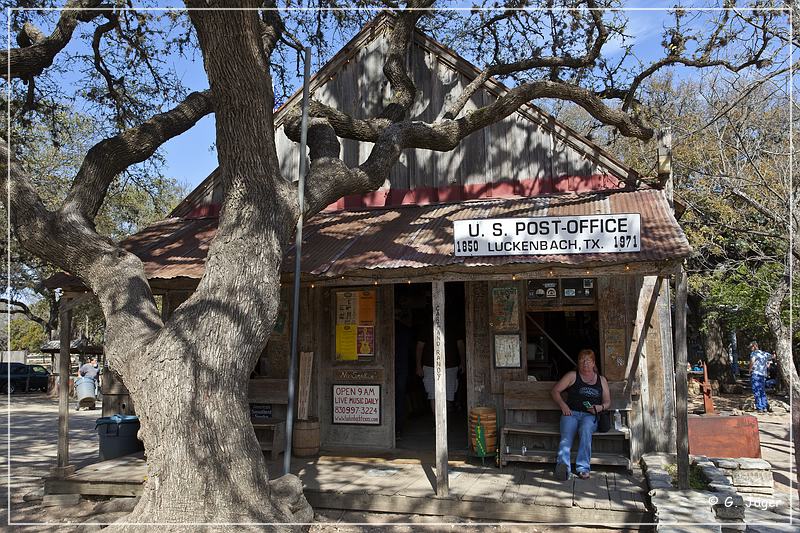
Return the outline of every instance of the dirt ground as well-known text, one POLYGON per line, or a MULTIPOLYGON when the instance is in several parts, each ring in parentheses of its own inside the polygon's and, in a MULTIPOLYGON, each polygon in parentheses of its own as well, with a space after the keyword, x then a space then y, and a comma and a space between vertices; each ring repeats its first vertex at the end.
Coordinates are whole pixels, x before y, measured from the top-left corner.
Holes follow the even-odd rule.
MULTIPOLYGON (((57 403, 42 394, 13 395, 7 409, 11 440, 4 443, 4 452, 0 458, 0 466, 10 466, 9 477, 2 476, 2 483, 8 491, 11 513, 4 505, 0 513, 0 524, 8 524, 10 518, 14 531, 98 531, 100 526, 78 526, 82 523, 99 520, 107 522, 122 518, 133 503, 133 499, 95 500, 82 499, 78 505, 44 508, 40 497, 25 502, 32 495, 41 494, 43 478, 55 463, 57 432, 57 403)), ((458 517, 437 517, 380 513, 365 513, 334 510, 319 510, 314 517, 317 523, 310 527, 312 532, 368 533, 383 531, 409 532, 428 531, 498 531, 518 533, 529 532, 592 531, 596 528, 487 523, 458 517)), ((788 496, 790 483, 789 464, 788 413, 758 414, 764 458, 773 463, 776 491, 788 496)), ((96 460, 98 445, 94 424, 100 410, 76 412, 74 404, 70 413, 70 458, 78 467, 96 460)), ((750 396, 744 393, 736 395, 722 395, 715 398, 718 410, 729 411, 740 408, 750 396)), ((691 410, 702 406, 701 396, 691 397, 691 410)))

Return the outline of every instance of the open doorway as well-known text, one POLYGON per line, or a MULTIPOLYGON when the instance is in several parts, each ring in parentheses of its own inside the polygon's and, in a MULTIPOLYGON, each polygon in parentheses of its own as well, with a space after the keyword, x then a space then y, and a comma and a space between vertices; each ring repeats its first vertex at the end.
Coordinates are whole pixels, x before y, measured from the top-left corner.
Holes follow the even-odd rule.
MULTIPOLYGON (((427 283, 395 285, 395 420, 396 448, 431 452, 435 447, 435 419, 425 382, 427 374, 430 388, 432 375, 427 373, 425 367, 433 367, 431 285, 427 283), (417 364, 418 349, 420 358, 420 369, 417 364)), ((466 372, 466 357, 462 355, 459 349, 466 350, 464 282, 447 282, 445 286, 445 341, 446 365, 451 376, 456 380, 449 385, 452 400, 448 402, 448 450, 466 450, 468 446, 466 372)))
POLYGON ((539 381, 556 381, 567 372, 575 368, 573 361, 577 360, 577 353, 584 348, 589 348, 595 351, 598 370, 602 373, 600 353, 599 352, 600 342, 597 311, 579 310, 581 311, 544 311, 527 313, 527 360, 528 375, 533 376, 539 381))

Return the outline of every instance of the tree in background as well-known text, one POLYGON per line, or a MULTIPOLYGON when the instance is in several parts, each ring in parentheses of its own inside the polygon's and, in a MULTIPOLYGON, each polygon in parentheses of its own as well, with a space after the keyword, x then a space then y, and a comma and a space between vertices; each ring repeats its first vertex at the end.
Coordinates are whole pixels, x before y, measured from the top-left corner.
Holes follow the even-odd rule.
POLYGON ((38 352, 40 348, 46 339, 43 330, 36 322, 25 319, 17 318, 10 321, 10 350, 27 350, 30 352, 38 352))
MULTIPOLYGON (((46 113, 36 121, 23 120, 28 115, 21 115, 17 122, 12 122, 12 139, 22 166, 31 177, 31 184, 49 209, 55 209, 65 201, 73 176, 77 173, 87 152, 98 139, 90 116, 59 110, 46 113)), ((99 234, 117 241, 144 228, 149 224, 163 218, 185 195, 185 188, 173 179, 162 177, 162 162, 156 158, 153 164, 121 173, 111 183, 106 199, 94 222, 96 230, 99 234)), ((0 312, 25 317, 41 329, 45 340, 52 339, 58 324, 58 310, 59 294, 43 284, 46 279, 60 270, 28 251, 17 243, 12 234, 11 249, 10 293, 0 297, 0 303, 6 304, 0 312)), ((90 331, 93 342, 101 344, 104 323, 101 311, 96 300, 78 306, 72 314, 82 333, 90 331), (85 327, 88 319, 92 327, 85 327)), ((7 245, 5 229, 0 240, 0 248, 4 256, 7 245)), ((38 346, 28 348, 38 352, 38 346)), ((18 318, 12 322, 22 325, 18 318)), ((12 334, 11 343, 17 342, 12 334)))
POLYGON ((790 132, 790 107, 797 105, 789 97, 789 77, 787 72, 763 79, 726 76, 716 73, 695 83, 680 82, 672 93, 678 103, 674 116, 664 118, 664 123, 672 125, 676 148, 676 197, 687 206, 682 223, 696 252, 690 263, 690 286, 699 301, 706 338, 706 355, 717 374, 723 377, 727 372, 727 335, 722 331, 732 328, 760 340, 774 351, 780 363, 782 379, 788 390, 791 381, 800 386, 790 344, 789 320, 788 282, 792 259, 799 251, 790 247, 790 235, 798 229, 796 219, 790 217, 798 199, 791 178, 789 138, 790 132))
MULTIPOLYGON (((433 10, 433 0, 403 2, 394 22, 383 67, 389 93, 377 115, 352 117, 341 110, 312 102, 309 135, 310 165, 306 179, 305 206, 299 206, 296 188, 281 176, 276 150, 273 116, 276 86, 288 67, 281 61, 293 30, 303 37, 316 26, 316 41, 325 40, 326 31, 358 24, 358 18, 328 13, 284 15, 280 10, 206 10, 217 3, 187 0, 187 6, 205 9, 161 16, 137 11, 64 11, 50 36, 15 19, 21 45, 0 60, 0 73, 9 70, 26 109, 32 108, 52 69, 89 73, 81 98, 95 102, 108 137, 90 148, 70 183, 64 202, 50 209, 37 193, 18 153, 11 154, 10 181, 12 227, 27 251, 79 277, 98 297, 107 323, 105 343, 108 359, 123 376, 138 408, 149 470, 142 497, 127 522, 147 523, 212 522, 310 521, 312 516, 297 479, 290 475, 270 482, 261 450, 249 426, 246 381, 266 343, 278 310, 281 263, 301 210, 307 218, 343 196, 377 190, 405 149, 452 150, 468 135, 505 118, 527 102, 547 98, 573 102, 624 136, 645 140, 654 136, 640 99, 643 83, 666 66, 717 67, 737 72, 777 68, 772 60, 786 19, 779 11, 726 11, 702 15, 676 10, 663 35, 663 57, 654 61, 630 62, 630 45, 619 56, 604 52, 626 42, 624 13, 593 9, 616 5, 604 0, 565 1, 559 5, 572 11, 528 11, 486 4, 489 10, 464 13, 433 10), (216 144, 224 198, 217 236, 210 246, 203 277, 192 296, 163 322, 139 260, 96 232, 96 219, 117 176, 138 163, 150 160, 164 142, 188 130, 202 117, 213 112, 216 120, 216 144), (466 87, 456 89, 430 123, 408 118, 419 95, 406 63, 413 28, 419 25, 486 68, 466 87), (185 94, 168 67, 166 50, 199 51, 211 89, 185 94), (510 84, 509 92, 467 113, 465 105, 491 76, 510 84), (339 157, 340 137, 371 143, 369 157, 356 167, 348 167, 339 157), (82 22, 89 28, 92 51, 86 58, 60 53, 82 22)), ((299 111, 294 109, 286 125, 291 139, 299 138, 299 111)), ((72 0, 72 7, 97 7, 98 1, 72 0)), ((552 7, 549 2, 520 2, 525 7, 552 7)), ((248 0, 242 6, 256 9, 263 4, 248 0)), ((375 2, 379 6, 396 7, 394 2, 375 2)))

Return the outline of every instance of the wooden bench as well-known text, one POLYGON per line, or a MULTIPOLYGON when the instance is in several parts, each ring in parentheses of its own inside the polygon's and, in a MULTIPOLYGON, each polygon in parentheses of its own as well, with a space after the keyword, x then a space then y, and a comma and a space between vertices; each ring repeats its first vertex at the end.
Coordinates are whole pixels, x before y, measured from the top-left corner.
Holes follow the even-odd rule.
MULTIPOLYGON (((545 463, 556 463, 560 436, 560 409, 550 396, 550 392, 555 383, 551 381, 524 382, 520 381, 504 382, 503 404, 505 417, 500 440, 500 467, 504 466, 511 461, 519 461, 545 463), (520 451, 523 444, 528 448, 524 456, 520 451)), ((609 387, 611 398, 612 429, 605 433, 594 432, 592 442, 592 453, 591 464, 626 466, 627 470, 631 470, 630 451, 630 433, 628 429, 628 414, 630 410, 630 396, 624 393, 624 382, 610 382, 609 387), (613 412, 615 408, 619 410, 625 427, 622 431, 613 429, 613 412)), ((576 453, 574 447, 571 455, 573 463, 576 453)))
POLYGON ((285 413, 285 407, 282 409, 283 413, 276 416, 276 406, 288 406, 288 380, 284 379, 262 378, 254 378, 249 380, 249 387, 248 398, 250 404, 272 404, 272 418, 250 418, 262 451, 271 451, 271 460, 277 460, 280 453, 285 451, 286 426, 285 413))

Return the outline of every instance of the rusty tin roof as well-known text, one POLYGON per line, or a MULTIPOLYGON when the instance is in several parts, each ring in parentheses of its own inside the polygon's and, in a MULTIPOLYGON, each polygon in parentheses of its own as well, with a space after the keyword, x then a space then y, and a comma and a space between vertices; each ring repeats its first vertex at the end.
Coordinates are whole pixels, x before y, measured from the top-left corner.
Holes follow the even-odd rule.
MULTIPOLYGON (((661 190, 640 190, 636 191, 563 196, 468 201, 459 203, 339 212, 323 212, 310 219, 304 228, 302 272, 315 277, 330 277, 341 276, 353 271, 440 267, 476 268, 518 264, 557 264, 568 265, 655 262, 677 259, 690 255, 691 248, 683 232, 675 220, 661 190), (457 220, 572 215, 613 214, 620 213, 641 213, 641 251, 629 253, 577 254, 479 257, 460 257, 454 255, 453 222, 457 220)), ((294 246, 287 253, 283 270, 291 272, 294 260, 294 246)))
MULTIPOLYGON (((661 190, 639 190, 578 195, 468 201, 459 203, 319 213, 307 221, 304 228, 302 270, 304 276, 314 278, 332 278, 355 272, 373 271, 376 276, 390 275, 391 270, 419 269, 454 270, 485 270, 504 265, 541 264, 576 266, 591 264, 658 262, 678 259, 689 255, 691 249, 683 232, 675 220, 661 190), (454 256, 453 220, 603 214, 641 213, 641 251, 633 253, 468 257, 454 256)), ((216 232, 217 218, 188 219, 172 218, 160 222, 122 241, 121 245, 141 258, 148 278, 168 279, 182 277, 198 279, 202 276, 206 254, 216 232)), ((293 245, 286 255, 283 268, 286 273, 293 272, 294 250, 293 245)))

